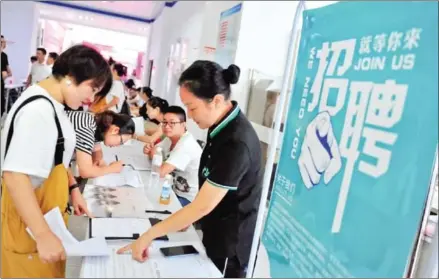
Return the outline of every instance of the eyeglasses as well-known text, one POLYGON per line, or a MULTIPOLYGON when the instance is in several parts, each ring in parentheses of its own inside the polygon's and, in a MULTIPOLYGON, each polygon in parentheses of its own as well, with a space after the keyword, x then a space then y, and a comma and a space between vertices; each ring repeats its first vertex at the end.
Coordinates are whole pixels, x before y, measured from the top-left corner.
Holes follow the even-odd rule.
POLYGON ((161 123, 162 127, 166 127, 168 124, 170 128, 174 128, 176 124, 180 124, 185 122, 163 122, 161 123))

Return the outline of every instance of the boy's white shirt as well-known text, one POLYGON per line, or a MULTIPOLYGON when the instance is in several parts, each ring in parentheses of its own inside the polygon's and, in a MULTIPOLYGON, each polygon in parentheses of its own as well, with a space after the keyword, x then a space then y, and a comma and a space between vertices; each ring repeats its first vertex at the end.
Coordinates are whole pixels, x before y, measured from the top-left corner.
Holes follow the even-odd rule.
POLYGON ((174 178, 173 189, 178 196, 188 199, 189 201, 193 201, 199 190, 198 179, 198 172, 202 149, 190 132, 186 132, 177 143, 172 151, 170 149, 171 145, 171 141, 168 137, 158 144, 162 148, 164 155, 164 162, 172 165, 176 168, 172 174, 174 178))

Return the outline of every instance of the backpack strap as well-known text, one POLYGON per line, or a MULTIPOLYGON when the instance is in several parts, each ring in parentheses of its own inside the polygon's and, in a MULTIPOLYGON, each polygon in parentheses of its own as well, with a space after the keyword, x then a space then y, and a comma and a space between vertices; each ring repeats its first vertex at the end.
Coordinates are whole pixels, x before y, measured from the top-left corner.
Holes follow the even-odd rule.
POLYGON ((22 102, 15 111, 12 117, 7 137, 5 152, 5 158, 8 151, 9 146, 13 136, 14 128, 14 124, 15 118, 20 109, 29 103, 38 99, 46 99, 50 103, 53 108, 55 115, 55 120, 58 136, 56 145, 54 158, 55 166, 63 163, 64 141, 63 133, 61 127, 55 108, 51 100, 43 95, 36 95, 29 98, 22 102))

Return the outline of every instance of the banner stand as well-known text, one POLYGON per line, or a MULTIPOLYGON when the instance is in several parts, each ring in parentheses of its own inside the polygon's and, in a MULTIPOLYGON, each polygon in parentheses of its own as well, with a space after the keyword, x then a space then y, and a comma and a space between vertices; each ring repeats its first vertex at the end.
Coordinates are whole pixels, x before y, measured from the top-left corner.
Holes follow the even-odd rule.
MULTIPOLYGON (((432 170, 432 175, 431 179, 429 192, 428 197, 426 203, 424 214, 418 235, 417 241, 414 244, 413 248, 412 257, 408 259, 407 267, 406 272, 406 277, 411 278, 416 278, 417 273, 418 269, 421 265, 419 261, 421 257, 421 252, 423 248, 424 240, 424 235, 428 221, 428 217, 429 217, 432 205, 432 201, 434 196, 435 188, 435 184, 436 178, 438 174, 438 148, 436 148, 436 158, 434 166, 432 170)), ((438 228, 435 229, 438 230, 438 228)))
MULTIPOLYGON (((252 278, 255 271, 257 257, 259 248, 262 243, 262 236, 264 229, 267 202, 271 177, 280 135, 280 129, 285 107, 288 109, 290 101, 293 97, 288 98, 288 91, 291 87, 293 96, 296 82, 298 54, 301 40, 299 32, 300 19, 303 17, 303 13, 306 9, 305 4, 306 1, 300 1, 296 9, 291 32, 288 49, 288 54, 283 76, 282 84, 282 88, 276 108, 274 125, 269 148, 262 187, 262 191, 258 214, 246 277, 252 278)), ((431 177, 428 191, 426 188, 428 178, 425 174, 428 168, 424 168, 424 180, 426 183, 422 183, 427 195, 425 197, 423 192, 424 205, 423 212, 419 212, 419 219, 416 220, 416 226, 412 222, 410 231, 417 228, 418 233, 416 238, 405 243, 411 246, 411 251, 407 254, 405 269, 401 258, 400 259, 399 272, 404 273, 405 277, 411 278, 415 277, 422 264, 420 260, 424 242, 423 238, 431 208, 433 198, 435 189, 435 180, 438 173, 438 147, 436 142, 436 154, 433 167, 430 173, 431 177)), ((432 142, 429 142, 430 150, 433 151, 432 142)), ((418 206, 421 198, 418 194, 418 206)), ((332 228, 334 231, 334 223, 332 228)), ((279 168, 276 173, 277 176, 279 168)))
POLYGON ((303 10, 305 10, 305 1, 300 1, 297 7, 293 21, 291 34, 289 42, 288 51, 287 62, 285 66, 282 83, 282 89, 279 98, 278 105, 275 110, 274 131, 271 136, 271 143, 269 147, 267 159, 263 181, 261 198, 259 206, 258 215, 251 250, 246 278, 252 278, 256 262, 260 239, 262 234, 265 213, 270 184, 270 181, 277 147, 277 143, 279 140, 279 133, 281 126, 283 113, 287 103, 289 103, 287 99, 290 82, 293 82, 293 88, 294 88, 296 65, 296 59, 298 51, 298 41, 296 41, 298 30, 297 26, 302 15, 303 10))

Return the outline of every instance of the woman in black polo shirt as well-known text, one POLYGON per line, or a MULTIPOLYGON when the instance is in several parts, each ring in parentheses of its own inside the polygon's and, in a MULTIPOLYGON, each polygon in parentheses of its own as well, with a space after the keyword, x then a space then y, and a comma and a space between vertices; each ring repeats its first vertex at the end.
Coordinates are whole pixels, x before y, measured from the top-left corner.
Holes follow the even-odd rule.
POLYGON ((240 110, 236 102, 230 100, 231 94, 231 84, 237 83, 241 71, 234 64, 224 69, 216 63, 209 61, 197 61, 183 72, 179 80, 181 100, 187 108, 188 114, 202 129, 209 128, 206 146, 201 157, 199 172, 199 180, 200 190, 193 202, 151 228, 133 243, 119 250, 120 254, 131 249, 133 258, 139 261, 144 261, 148 257, 146 252, 153 239, 182 229, 201 219, 203 234, 203 243, 209 256, 221 272, 225 270, 225 277, 245 277, 254 233, 261 190, 260 176, 261 172, 261 153, 259 140, 251 124, 240 110))

